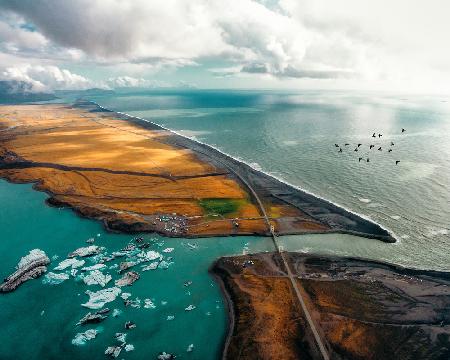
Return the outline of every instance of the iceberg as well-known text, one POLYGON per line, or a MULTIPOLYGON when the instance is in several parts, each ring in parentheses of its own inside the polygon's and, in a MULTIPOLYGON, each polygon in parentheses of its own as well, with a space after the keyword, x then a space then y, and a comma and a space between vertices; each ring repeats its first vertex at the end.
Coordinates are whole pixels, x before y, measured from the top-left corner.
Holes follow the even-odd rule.
POLYGON ((162 251, 165 253, 170 253, 175 249, 173 248, 167 248, 162 251))
POLYGON ((63 282, 68 279, 69 279, 69 275, 64 273, 56 273, 50 272, 46 274, 42 282, 45 284, 53 285, 57 285, 63 282))
POLYGON ((86 275, 84 276, 83 280, 86 285, 99 285, 103 287, 112 279, 111 275, 107 274, 106 275, 101 272, 102 271, 97 270, 93 270, 86 275))
POLYGON ((83 257, 85 257, 99 254, 100 252, 100 247, 99 247, 95 245, 90 245, 92 246, 83 247, 79 248, 72 252, 68 254, 68 257, 71 258, 78 256, 83 257))
POLYGON ((156 307, 152 301, 151 299, 144 299, 144 308, 148 308, 146 309, 153 308, 151 309, 156 308, 156 307))
POLYGON ((47 271, 47 265, 51 262, 46 253, 39 249, 34 249, 29 252, 29 254, 21 258, 17 266, 17 270, 12 274, 3 280, 5 281, 0 286, 0 292, 9 292, 14 290, 20 285, 27 280, 34 279, 40 276, 47 271))
POLYGON ((73 269, 83 266, 85 263, 85 261, 83 260, 79 260, 74 258, 70 258, 62 261, 53 269, 55 270, 59 270, 57 271, 64 270, 69 267, 70 267, 73 269))
POLYGON ((117 287, 110 288, 104 289, 94 292, 87 290, 86 293, 89 297, 89 301, 81 305, 91 309, 99 309, 103 307, 106 303, 114 301, 119 294, 121 293, 121 289, 117 287))
POLYGON ((121 278, 115 281, 115 285, 120 287, 125 286, 130 286, 136 281, 140 278, 140 276, 137 272, 133 271, 132 271, 125 273, 121 278))
POLYGON ((144 266, 142 267, 142 271, 154 270, 158 268, 159 262, 153 262, 149 264, 150 265, 144 266))
POLYGON ((98 331, 94 329, 90 329, 82 333, 77 333, 72 341, 72 344, 78 346, 82 346, 86 344, 86 342, 93 339, 97 336, 98 332, 98 331))
POLYGON ((125 347, 125 351, 128 352, 133 351, 135 350, 134 345, 130 344, 127 344, 125 347))
POLYGON ((185 311, 191 311, 195 309, 197 307, 193 305, 189 305, 189 306, 185 308, 185 311))
POLYGON ((105 264, 99 263, 101 264, 96 264, 91 266, 85 267, 84 267, 80 270, 85 271, 99 270, 105 268, 106 266, 105 264))

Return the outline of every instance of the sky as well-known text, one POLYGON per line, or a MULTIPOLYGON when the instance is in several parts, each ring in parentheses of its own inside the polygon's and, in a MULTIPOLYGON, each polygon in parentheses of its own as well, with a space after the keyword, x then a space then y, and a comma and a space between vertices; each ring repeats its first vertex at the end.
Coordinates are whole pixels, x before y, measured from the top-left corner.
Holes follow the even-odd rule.
POLYGON ((450 33, 450 0, 440 0, 187 0, 0 0, 0 80, 15 80, 29 82, 32 92, 74 89, 134 87, 154 88, 167 87, 291 89, 344 89, 450 94, 450 49, 448 37, 450 33))

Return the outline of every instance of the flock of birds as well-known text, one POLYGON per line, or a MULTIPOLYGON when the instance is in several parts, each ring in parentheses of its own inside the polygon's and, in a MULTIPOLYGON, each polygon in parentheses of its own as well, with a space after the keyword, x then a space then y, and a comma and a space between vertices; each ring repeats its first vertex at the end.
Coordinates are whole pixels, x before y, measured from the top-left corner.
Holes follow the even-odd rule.
MULTIPOLYGON (((378 132, 378 136, 376 133, 372 133, 372 138, 376 138, 380 139, 384 135, 379 133, 378 132)), ((368 156, 367 158, 359 157, 358 160, 359 162, 364 161, 368 163, 369 161, 370 163, 370 159, 368 156)), ((359 152, 360 148, 363 144, 362 143, 358 143, 353 151, 355 152, 359 152)), ((393 150, 392 146, 395 146, 394 142, 390 141, 390 146, 387 151, 390 154, 393 150)), ((343 149, 339 144, 334 144, 336 148, 339 148, 338 153, 343 153, 343 149)), ((377 146, 373 144, 369 144, 369 150, 371 150, 377 146)), ((350 143, 344 143, 344 148, 350 146, 350 143)), ((377 148, 378 151, 383 151, 382 145, 377 148)), ((397 166, 400 162, 400 160, 396 160, 395 163, 397 166)), ((403 128, 402 127, 401 133, 403 133, 407 131, 403 128)))

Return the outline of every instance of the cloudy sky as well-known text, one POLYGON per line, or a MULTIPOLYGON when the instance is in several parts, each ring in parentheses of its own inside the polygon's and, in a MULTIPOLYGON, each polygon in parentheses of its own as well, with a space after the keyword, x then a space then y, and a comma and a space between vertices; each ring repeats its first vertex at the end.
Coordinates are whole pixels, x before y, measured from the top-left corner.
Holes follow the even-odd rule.
POLYGON ((0 80, 22 80, 30 83, 35 91, 61 89, 83 89, 97 86, 106 88, 127 87, 153 87, 196 86, 202 88, 275 88, 304 89, 308 88, 378 90, 429 93, 450 93, 450 50, 448 37, 450 33, 450 0, 228 0, 0 0, 0 80))

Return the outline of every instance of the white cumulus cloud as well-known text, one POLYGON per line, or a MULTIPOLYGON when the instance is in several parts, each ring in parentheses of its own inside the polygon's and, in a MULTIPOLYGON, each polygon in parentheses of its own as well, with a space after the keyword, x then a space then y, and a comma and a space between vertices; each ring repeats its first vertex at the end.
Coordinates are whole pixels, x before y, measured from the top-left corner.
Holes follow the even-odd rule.
POLYGON ((13 67, 9 67, 0 73, 0 79, 10 81, 21 81, 30 84, 30 90, 34 92, 47 92, 57 90, 77 89, 81 90, 90 88, 94 86, 94 83, 90 80, 82 76, 73 73, 68 70, 62 69, 56 66, 24 65, 26 66, 13 67))

